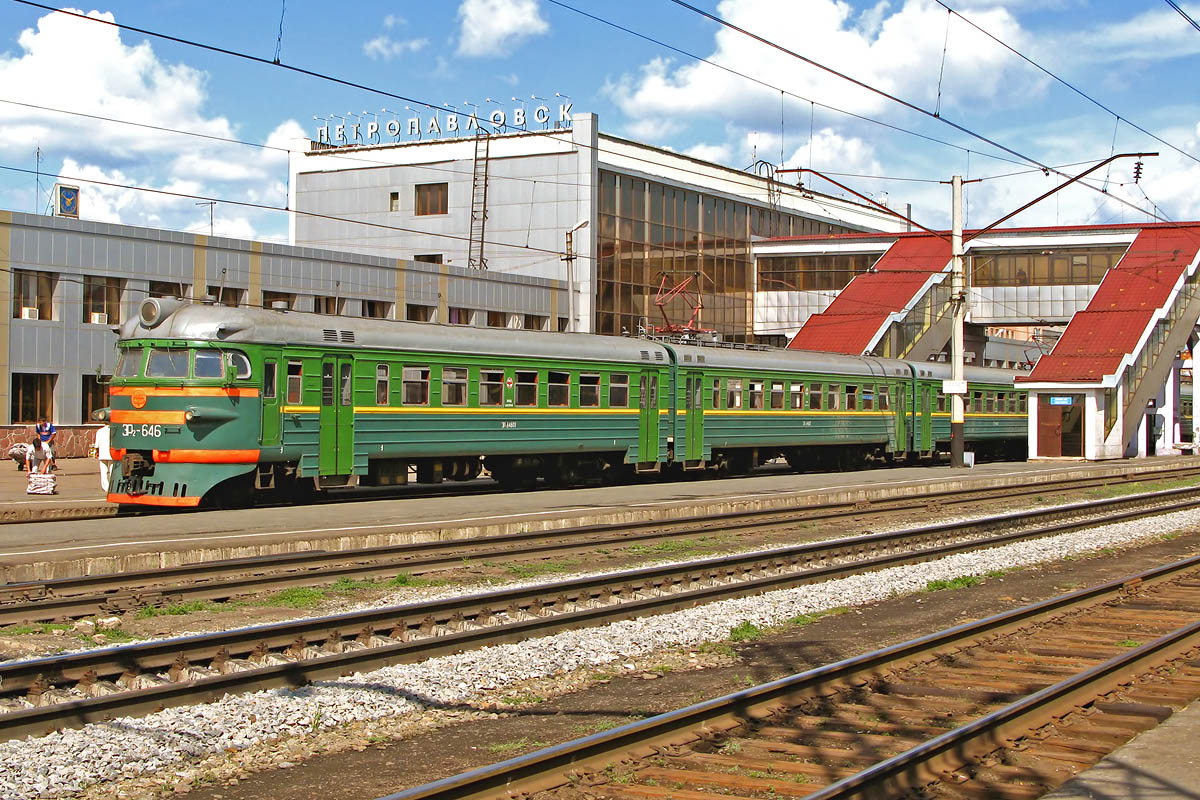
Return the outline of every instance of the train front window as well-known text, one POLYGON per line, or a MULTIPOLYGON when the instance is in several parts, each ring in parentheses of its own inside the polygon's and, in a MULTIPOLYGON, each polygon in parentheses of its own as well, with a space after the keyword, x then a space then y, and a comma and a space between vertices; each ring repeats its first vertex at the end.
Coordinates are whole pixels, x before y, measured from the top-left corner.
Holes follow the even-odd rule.
POLYGON ((234 351, 226 354, 228 363, 234 367, 236 378, 240 380, 250 378, 252 373, 251 366, 249 360, 243 353, 234 351))
POLYGON ((115 377, 125 378, 136 377, 140 369, 143 351, 139 348, 125 349, 121 351, 115 373, 115 377))
POLYGON ((220 351, 210 350, 199 350, 195 352, 194 374, 195 378, 223 378, 223 369, 220 351))
POLYGON ((188 378, 188 351, 184 349, 153 349, 150 353, 147 364, 146 377, 175 378, 188 378))

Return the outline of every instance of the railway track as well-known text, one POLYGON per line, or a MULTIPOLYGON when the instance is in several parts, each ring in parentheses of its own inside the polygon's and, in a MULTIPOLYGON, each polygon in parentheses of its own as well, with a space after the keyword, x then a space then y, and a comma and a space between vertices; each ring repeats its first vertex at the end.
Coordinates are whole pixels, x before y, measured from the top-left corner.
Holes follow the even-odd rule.
POLYGON ((924 796, 1031 800, 1054 788, 1129 739, 1200 697, 1200 557, 1194 557, 1124 579, 1085 589, 504 762, 388 796, 385 800, 457 800, 461 798, 615 798, 619 800, 703 800, 715 794, 733 798, 803 797, 814 800, 924 796))
POLYGON ((998 533, 986 532, 987 523, 974 523, 970 532, 954 526, 940 526, 815 543, 424 602, 0 664, 0 736, 19 737, 121 716, 149 713, 168 706, 205 702, 223 695, 308 682, 571 629, 676 610, 732 597, 746 596, 1089 527, 1100 524, 1198 506, 1200 499, 1193 497, 1119 513, 1110 508, 1097 515, 1045 522, 1047 514, 1061 514, 1063 509, 1007 514, 991 520, 991 527, 1006 529, 998 533))
MULTIPOLYGON (((312 551, 200 563, 135 572, 89 575, 0 585, 0 625, 25 624, 125 612, 145 607, 204 600, 219 600, 345 578, 357 580, 393 577, 401 573, 419 575, 463 566, 464 559, 493 562, 555 558, 600 549, 619 548, 700 537, 718 532, 728 534, 834 519, 851 513, 858 519, 916 510, 933 510, 997 498, 1012 499, 1062 491, 1078 492, 1101 486, 1146 481, 1145 475, 1128 475, 1122 480, 1103 478, 1080 481, 1052 481, 1024 487, 966 488, 924 494, 918 497, 731 512, 678 519, 591 525, 453 541, 441 541, 336 551, 312 551)), ((1200 467, 1154 472, 1154 480, 1176 480, 1200 476, 1200 467)), ((1148 502, 1132 496, 1102 503, 1111 508, 1148 502)), ((1077 513, 1078 506, 1064 506, 1059 514, 1077 513)), ((1200 490, 1180 489, 1176 496, 1200 490)))

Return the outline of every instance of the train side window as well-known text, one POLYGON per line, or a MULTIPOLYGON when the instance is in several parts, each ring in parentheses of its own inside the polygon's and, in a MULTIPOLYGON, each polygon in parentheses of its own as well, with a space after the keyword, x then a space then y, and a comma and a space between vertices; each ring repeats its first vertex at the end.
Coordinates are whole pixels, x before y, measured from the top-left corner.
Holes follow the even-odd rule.
POLYGON ((386 364, 377 364, 376 371, 376 404, 380 406, 384 406, 388 405, 390 396, 390 367, 386 364))
POLYGON ((875 396, 875 386, 870 384, 862 386, 862 406, 863 410, 874 410, 875 396))
POLYGON ((322 406, 329 407, 334 405, 335 392, 334 373, 334 362, 324 362, 322 365, 322 406))
POLYGON ((982 412, 983 408, 983 391, 977 391, 973 393, 972 411, 977 412, 982 412))
POLYGON ((1007 405, 1009 413, 1017 413, 1017 397, 1016 393, 1010 392, 1008 395, 1008 403, 1007 405))
POLYGON ((1027 395, 1021 394, 1019 397, 1019 413, 1026 413, 1027 409, 1027 395))
POLYGON ((760 381, 749 381, 749 409, 762 409, 764 402, 764 384, 760 381))
POLYGON ((782 381, 774 381, 771 383, 770 400, 770 409, 784 409, 784 385, 782 381))
POLYGON ((582 407, 600 407, 600 376, 597 374, 585 374, 580 376, 579 395, 579 405, 582 407))
POLYGON ((560 407, 570 406, 570 373, 558 371, 548 371, 548 387, 547 398, 549 406, 560 407))
POLYGON ((884 385, 879 386, 878 394, 879 410, 890 410, 890 387, 884 385))
POLYGON ((193 370, 194 378, 219 378, 223 377, 222 361, 220 352, 213 350, 199 350, 195 352, 193 370))
POLYGON ((353 389, 352 364, 348 362, 343 362, 340 366, 339 387, 340 385, 340 402, 342 406, 353 406, 353 389))
POLYGON ((501 406, 503 402, 504 373, 500 370, 480 370, 480 381, 479 404, 483 406, 501 406))
POLYGON ((945 412, 947 409, 947 397, 943 392, 939 391, 937 395, 937 412, 945 412))
POLYGON ((146 372, 146 377, 186 378, 188 374, 188 351, 181 349, 176 350, 154 349, 150 353, 147 363, 146 372))
POLYGON ((243 353, 234 351, 226 353, 226 357, 229 364, 235 368, 235 377, 240 380, 249 379, 252 374, 251 366, 249 360, 243 353))
POLYGON ((840 384, 835 384, 831 383, 828 387, 828 396, 827 410, 839 410, 841 406, 841 389, 840 384))
POLYGON ((808 392, 808 407, 812 410, 819 410, 822 408, 823 384, 819 383, 814 383, 809 385, 808 392))
POLYGON ((288 362, 287 367, 286 401, 290 404, 299 404, 302 400, 302 362, 288 362))
POLYGON ((711 404, 711 408, 715 410, 721 408, 720 398, 721 400, 720 379, 714 377, 712 381, 711 404))
POLYGON ((276 362, 268 360, 264 364, 263 387, 263 399, 272 399, 276 398, 277 391, 276 380, 276 371, 277 367, 276 362))
POLYGON ((629 374, 614 374, 610 375, 609 384, 609 408, 629 408, 629 374))
POLYGON ((790 407, 794 410, 799 410, 803 408, 803 383, 792 383, 790 387, 790 407))
POLYGON ((858 406, 858 387, 854 385, 846 385, 846 410, 857 410, 858 406))
POLYGON ((995 411, 1000 412, 1005 412, 1006 408, 1006 394, 1003 392, 996 392, 995 397, 995 411))
POLYGON ((515 405, 520 406, 537 406, 537 383, 538 373, 534 371, 516 371, 516 388, 515 405))
POLYGON ((465 406, 467 402, 468 369, 464 367, 442 367, 442 393, 441 402, 442 406, 465 406))
POLYGON ((114 376, 123 378, 136 377, 140 370, 143 352, 141 348, 126 348, 121 351, 117 367, 114 376))
POLYGON ((989 391, 984 393, 985 402, 985 406, 984 410, 987 412, 993 412, 995 409, 995 394, 989 391))
POLYGON ((727 408, 733 410, 742 408, 742 379, 726 379, 727 408))
POLYGON ((430 368, 423 366, 411 366, 405 365, 402 372, 402 404, 407 405, 429 405, 429 386, 430 368))

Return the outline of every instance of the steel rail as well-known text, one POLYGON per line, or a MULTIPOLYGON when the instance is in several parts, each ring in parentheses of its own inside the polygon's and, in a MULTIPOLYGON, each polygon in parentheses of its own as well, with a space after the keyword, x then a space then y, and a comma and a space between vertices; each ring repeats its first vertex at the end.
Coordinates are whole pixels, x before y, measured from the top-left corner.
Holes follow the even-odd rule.
MULTIPOLYGON (((748 720, 765 717, 776 710, 839 687, 861 683, 866 678, 956 652, 982 638, 1015 631, 1032 622, 1078 607, 1097 605, 1123 593, 1133 586, 1148 586, 1200 568, 1200 556, 1194 556, 1131 576, 1062 595, 924 636, 670 712, 389 795, 379 800, 457 800, 533 794, 581 780, 588 773, 598 773, 615 760, 643 758, 667 748, 691 743, 705 735, 737 728, 748 720)), ((1017 702, 965 728, 975 729, 1005 722, 1022 707, 1051 699, 1071 703, 1078 680, 1067 680, 1017 702)), ((1175 635, 1163 637, 1088 672, 1107 675, 1122 668, 1116 661, 1141 660, 1170 643, 1165 640, 1196 636, 1198 622, 1175 635)), ((934 743, 953 752, 952 731, 894 758, 886 771, 897 772, 913 768, 905 757, 934 743)), ((817 800, 848 796, 830 793, 837 783, 805 796, 817 800)), ((861 772, 838 783, 862 787, 861 772)), ((883 774, 882 764, 867 771, 883 774)))
MULTIPOLYGON (((718 529, 723 533, 834 518, 850 511, 857 516, 882 515, 940 503, 975 502, 979 495, 1011 498, 1025 494, 1042 494, 1058 484, 1074 491, 1113 483, 1112 479, 1057 481, 1020 488, 1000 487, 949 490, 913 498, 897 498, 871 502, 851 501, 793 508, 758 509, 628 523, 596 524, 454 541, 436 541, 335 551, 320 550, 197 563, 159 569, 0 584, 0 625, 46 622, 105 613, 119 613, 146 606, 219 599, 347 578, 358 579, 390 577, 402 572, 419 575, 462 565, 462 558, 509 561, 591 551, 597 547, 624 547, 650 541, 701 536, 718 529)), ((1169 477, 1200 474, 1200 468, 1171 469, 1169 477)))
MULTIPOLYGON (((210 699, 232 691, 251 691, 271 686, 292 686, 366 670, 618 620, 668 612, 722 599, 761 593, 1096 526, 1094 517, 1074 519, 979 539, 963 536, 951 525, 863 536, 661 566, 330 616, 31 659, 0 664, 0 687, 5 694, 51 695, 65 684, 101 687, 100 695, 0 713, 0 736, 40 735, 54 729, 210 699), (116 681, 165 669, 179 681, 128 690, 116 681), (284 650, 296 659, 264 666, 249 659, 284 650), (200 661, 205 677, 186 679, 200 661)), ((1130 510, 1103 517, 1108 522, 1200 506, 1200 499, 1190 498, 1177 506, 1130 510)), ((1011 526, 1049 513, 1013 512, 990 520, 994 526, 1011 526)))

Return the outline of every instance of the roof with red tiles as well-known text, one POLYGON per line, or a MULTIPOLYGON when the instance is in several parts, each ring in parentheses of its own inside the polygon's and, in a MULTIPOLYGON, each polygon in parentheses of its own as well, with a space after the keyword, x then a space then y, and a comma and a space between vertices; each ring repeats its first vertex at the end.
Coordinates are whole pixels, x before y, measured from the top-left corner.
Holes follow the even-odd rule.
POLYGON ((908 237, 897 240, 875 264, 871 272, 855 276, 824 312, 812 315, 788 344, 788 348, 860 355, 870 347, 872 340, 891 314, 903 310, 930 277, 945 270, 950 259, 950 242, 942 238, 926 235, 918 237, 908 237))
POLYGON ((1108 271, 1086 309, 1075 315, 1050 354, 1041 358, 1030 373, 1016 378, 1023 382, 1098 382, 1106 375, 1115 374, 1123 357, 1133 352, 1149 325, 1155 311, 1164 305, 1179 277, 1200 251, 1200 225, 1182 226, 1156 226, 1142 228, 1119 263, 1108 271))

